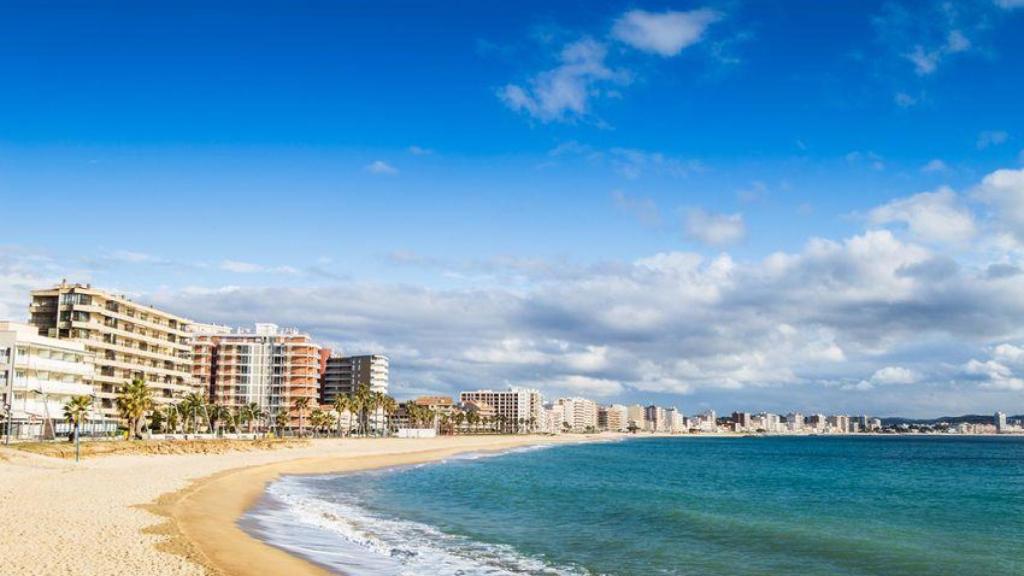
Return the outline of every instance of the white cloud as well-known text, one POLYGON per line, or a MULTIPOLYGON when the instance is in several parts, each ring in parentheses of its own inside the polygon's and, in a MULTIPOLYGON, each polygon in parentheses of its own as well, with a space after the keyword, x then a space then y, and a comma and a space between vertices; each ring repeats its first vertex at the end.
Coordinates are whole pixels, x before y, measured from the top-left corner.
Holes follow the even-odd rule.
POLYGON ((720 214, 710 213, 700 209, 692 209, 687 212, 684 222, 684 230, 687 237, 712 246, 723 246, 737 243, 745 237, 746 230, 742 214, 720 214))
POLYGON ((972 213, 961 204, 955 192, 947 187, 942 187, 934 192, 922 193, 906 198, 897 199, 874 209, 869 213, 868 220, 873 225, 884 225, 892 223, 904 224, 915 237, 925 241, 958 244, 966 243, 976 235, 976 227, 972 213))
POLYGON ((887 366, 878 370, 871 376, 871 383, 881 385, 904 384, 913 384, 918 380, 917 375, 911 370, 903 367, 893 366, 887 366))
POLYGON ((713 23, 721 19, 721 14, 709 9, 700 9, 686 12, 670 11, 655 13, 639 10, 630 10, 617 19, 612 29, 612 37, 638 50, 668 57, 677 55, 684 49, 700 41, 708 27, 713 23))
POLYGON ((251 273, 260 272, 264 269, 262 266, 255 264, 246 262, 231 260, 225 260, 220 264, 220 268, 226 271, 238 273, 251 273))
POLYGON ((1005 131, 995 130, 987 130, 979 133, 976 143, 976 147, 980 150, 999 145, 1005 143, 1008 139, 1008 135, 1005 131))
POLYGON ((579 375, 570 375, 548 380, 543 382, 543 387, 548 390, 568 392, 569 394, 602 398, 612 396, 621 393, 624 389, 621 383, 612 380, 579 375))
POLYGON ((915 72, 921 76, 929 75, 935 72, 941 60, 949 55, 964 52, 971 48, 971 41, 959 30, 954 29, 947 32, 945 43, 933 49, 926 49, 920 45, 915 46, 911 52, 906 54, 906 58, 914 64, 915 72))
POLYGON ((996 4, 1002 8, 1008 10, 1017 8, 1024 7, 1024 0, 995 0, 996 4))
POLYGON ((499 97, 512 110, 525 113, 544 122, 568 120, 588 115, 590 109, 590 101, 593 97, 608 94, 601 86, 629 83, 631 76, 624 70, 615 70, 606 65, 607 46, 590 38, 584 38, 564 46, 559 56, 559 66, 540 73, 530 79, 526 87, 510 83, 499 91, 499 97))
POLYGON ((1014 235, 1018 242, 1024 242, 1024 170, 1000 169, 985 176, 979 186, 974 189, 974 197, 994 208, 995 218, 1007 232, 1014 235))
POLYGON ((408 148, 409 152, 414 155, 419 156, 429 155, 433 154, 433 150, 415 145, 413 145, 408 148))
POLYGON ((248 262, 228 259, 221 262, 219 268, 225 271, 242 274, 250 274, 263 273, 280 274, 295 275, 299 274, 299 270, 290 266, 284 266, 270 267, 248 262))
POLYGON ((376 160, 365 167, 365 170, 373 174, 389 175, 398 173, 398 169, 384 161, 380 160, 376 160))
POLYGON ((925 173, 932 173, 945 172, 949 170, 948 166, 945 162, 940 159, 932 159, 923 166, 921 167, 921 171, 925 173))

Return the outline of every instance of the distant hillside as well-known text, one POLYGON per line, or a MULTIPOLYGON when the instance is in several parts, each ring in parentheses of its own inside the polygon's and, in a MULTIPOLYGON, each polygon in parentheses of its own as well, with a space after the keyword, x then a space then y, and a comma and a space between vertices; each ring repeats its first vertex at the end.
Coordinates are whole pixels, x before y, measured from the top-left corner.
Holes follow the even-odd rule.
MULTIPOLYGON (((963 423, 980 424, 995 424, 995 419, 994 415, 984 415, 968 414, 970 415, 952 416, 947 416, 931 419, 916 419, 896 417, 881 418, 883 426, 892 426, 901 424, 932 425, 938 424, 943 422, 954 425, 963 423)), ((1012 420, 1024 418, 1024 415, 1008 415, 1008 419, 1012 420)))

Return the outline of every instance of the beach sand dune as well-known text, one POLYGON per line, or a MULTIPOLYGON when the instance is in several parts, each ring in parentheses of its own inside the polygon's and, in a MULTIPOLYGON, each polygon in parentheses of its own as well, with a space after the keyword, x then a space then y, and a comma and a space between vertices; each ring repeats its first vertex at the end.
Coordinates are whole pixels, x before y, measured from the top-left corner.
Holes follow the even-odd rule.
POLYGON ((171 574, 176 575, 228 574, 323 574, 318 568, 250 538, 236 526, 237 517, 261 495, 266 484, 281 474, 341 472, 441 459, 461 452, 503 450, 525 445, 595 440, 600 437, 474 436, 427 439, 321 439, 303 447, 268 451, 209 454, 119 455, 74 462, 10 450, 0 450, 0 542, 4 574, 37 575, 171 574))

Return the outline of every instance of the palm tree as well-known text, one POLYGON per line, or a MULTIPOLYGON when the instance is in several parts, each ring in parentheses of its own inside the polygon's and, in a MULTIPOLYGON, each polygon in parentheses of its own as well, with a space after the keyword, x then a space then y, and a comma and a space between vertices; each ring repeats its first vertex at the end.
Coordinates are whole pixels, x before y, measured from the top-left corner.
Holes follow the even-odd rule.
POLYGON ((290 418, 286 410, 280 410, 274 417, 274 422, 276 429, 277 427, 279 437, 283 435, 283 429, 290 423, 290 418))
POLYGON ((466 413, 462 412, 458 412, 454 417, 455 423, 455 429, 456 433, 461 430, 462 425, 466 418, 466 413))
POLYGON ((178 406, 185 418, 185 429, 188 433, 190 422, 191 424, 193 433, 199 433, 198 418, 198 413, 201 409, 205 409, 205 400, 201 394, 193 392, 186 395, 178 406))
POLYGON ((219 436, 224 422, 230 423, 232 415, 228 408, 220 404, 210 404, 205 407, 211 426, 213 433, 219 436))
POLYGON ((348 411, 351 413, 351 406, 350 397, 340 394, 335 397, 333 404, 333 408, 337 415, 337 422, 338 436, 340 437, 342 433, 341 419, 343 412, 348 411))
POLYGON ((293 402, 293 406, 296 411, 298 411, 300 423, 299 428, 299 436, 305 436, 305 411, 309 406, 310 398, 306 397, 298 397, 293 402))
POLYGON ((354 394, 359 410, 359 417, 361 430, 363 435, 367 435, 369 430, 368 411, 372 409, 373 401, 373 393, 368 384, 360 384, 354 394))
POLYGON ((178 405, 167 405, 166 412, 166 429, 172 433, 176 433, 179 423, 179 410, 178 405))
POLYGON ((258 404, 253 402, 241 406, 238 411, 238 421, 242 424, 246 425, 248 433, 252 434, 255 423, 258 418, 258 414, 260 411, 258 404))
POLYGON ((75 444, 75 459, 77 463, 80 458, 80 442, 79 433, 81 424, 88 420, 89 415, 92 405, 92 398, 88 396, 74 396, 64 405, 64 417, 69 423, 73 425, 73 440, 75 444))
POLYGON ((145 414, 153 408, 152 391, 142 378, 136 378, 121 388, 117 400, 117 405, 120 415, 126 420, 129 437, 133 436, 138 439, 142 439, 142 429, 145 424, 145 414))
POLYGON ((389 434, 391 430, 391 420, 398 408, 398 403, 393 397, 386 395, 382 395, 381 400, 381 407, 383 410, 385 418, 385 429, 389 434))
POLYGON ((313 409, 310 416, 310 420, 314 437, 318 437, 320 431, 323 425, 323 421, 325 417, 325 413, 318 407, 313 409))

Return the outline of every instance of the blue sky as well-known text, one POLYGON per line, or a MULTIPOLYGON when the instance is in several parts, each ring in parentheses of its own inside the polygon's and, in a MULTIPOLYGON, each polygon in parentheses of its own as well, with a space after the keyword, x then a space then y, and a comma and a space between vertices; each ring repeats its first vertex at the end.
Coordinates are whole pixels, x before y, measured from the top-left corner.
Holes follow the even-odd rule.
POLYGON ((198 319, 238 324, 264 320, 299 326, 343 351, 383 348, 394 357, 396 393, 450 392, 462 386, 520 384, 623 401, 655 399, 684 408, 841 410, 904 414, 1024 408, 1024 356, 1011 358, 1024 337, 1008 319, 1016 318, 1020 173, 1024 150, 1024 115, 1019 104, 1024 82, 1024 6, 1015 0, 968 2, 534 2, 504 3, 348 2, 3 3, 0 13, 0 199, 7 217, 0 241, 0 316, 23 316, 27 289, 63 277, 116 288, 198 319), (874 313, 901 322, 858 325, 874 313), (797 285, 773 277, 781 265, 797 285))

